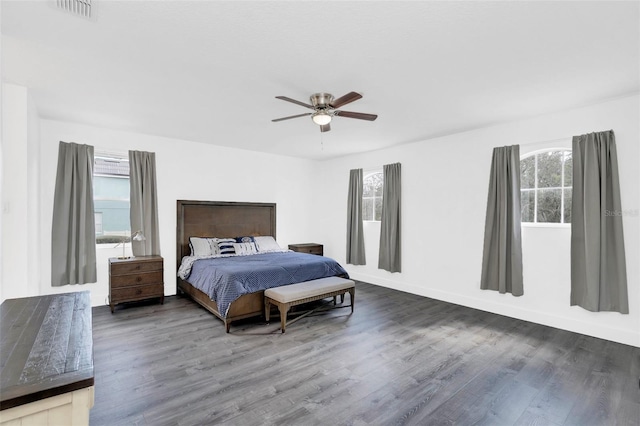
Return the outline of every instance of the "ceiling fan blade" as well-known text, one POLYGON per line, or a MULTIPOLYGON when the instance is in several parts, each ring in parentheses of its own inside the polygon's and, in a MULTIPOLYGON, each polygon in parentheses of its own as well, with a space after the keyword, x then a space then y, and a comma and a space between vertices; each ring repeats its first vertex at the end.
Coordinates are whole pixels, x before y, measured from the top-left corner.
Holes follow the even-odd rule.
POLYGON ((277 122, 286 120, 300 117, 307 116, 311 115, 313 113, 304 113, 302 114, 294 115, 271 120, 273 122, 277 122))
POLYGON ((362 98, 362 97, 363 96, 358 93, 354 92, 351 92, 333 101, 330 106, 334 109, 340 108, 342 106, 362 98))
POLYGON ((285 96, 276 96, 277 99, 279 99, 293 103, 302 106, 312 109, 314 109, 315 108, 311 105, 289 98, 285 96))
POLYGON ((320 126, 320 131, 323 132, 327 132, 331 130, 330 124, 328 122, 328 124, 320 126))
POLYGON ((355 112, 345 111, 334 111, 334 115, 342 117, 359 119, 363 120, 372 121, 376 120, 377 116, 376 114, 371 114, 355 112))

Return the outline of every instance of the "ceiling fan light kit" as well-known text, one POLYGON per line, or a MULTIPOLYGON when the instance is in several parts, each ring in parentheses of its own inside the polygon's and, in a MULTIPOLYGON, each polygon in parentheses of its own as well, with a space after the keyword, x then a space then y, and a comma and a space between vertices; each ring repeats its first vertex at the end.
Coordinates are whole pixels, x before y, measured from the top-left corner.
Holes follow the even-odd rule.
POLYGON ((276 122, 306 116, 311 116, 312 121, 316 124, 320 126, 320 131, 325 132, 331 130, 330 125, 333 116, 339 116, 347 118, 352 118, 370 121, 374 121, 378 116, 374 114, 370 114, 337 110, 338 108, 361 98, 363 96, 355 92, 351 92, 337 99, 328 93, 316 93, 310 96, 310 105, 284 96, 276 96, 277 99, 284 100, 314 110, 314 112, 279 118, 271 121, 276 122))
POLYGON ((320 126, 325 125, 330 123, 332 118, 327 112, 323 111, 318 111, 312 115, 312 118, 313 122, 320 126))

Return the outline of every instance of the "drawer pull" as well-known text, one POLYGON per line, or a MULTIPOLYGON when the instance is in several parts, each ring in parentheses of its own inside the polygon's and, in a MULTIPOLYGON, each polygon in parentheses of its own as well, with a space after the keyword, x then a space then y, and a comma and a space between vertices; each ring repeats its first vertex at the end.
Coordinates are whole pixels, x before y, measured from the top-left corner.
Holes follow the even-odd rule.
POLYGON ((137 276, 136 279, 137 282, 141 282, 142 281, 142 277, 141 276, 137 276))
POLYGON ((137 289, 136 292, 137 296, 138 295, 142 294, 142 289, 137 289))

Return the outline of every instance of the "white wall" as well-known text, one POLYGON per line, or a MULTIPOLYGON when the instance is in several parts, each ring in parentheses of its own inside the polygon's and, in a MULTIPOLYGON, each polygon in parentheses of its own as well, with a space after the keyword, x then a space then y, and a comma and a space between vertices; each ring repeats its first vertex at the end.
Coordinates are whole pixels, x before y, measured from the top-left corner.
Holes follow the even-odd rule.
POLYGON ((32 179, 38 174, 38 164, 33 159, 37 157, 38 134, 38 123, 37 112, 26 88, 10 84, 3 84, 2 99, 2 249, 2 270, 1 295, 2 299, 36 295, 38 291, 36 282, 39 269, 32 266, 37 260, 37 246, 38 230, 35 224, 37 195, 29 192, 34 189, 32 179))
MULTIPOLYGON (((27 212, 26 216, 27 224, 23 229, 26 239, 27 247, 32 248, 38 248, 40 244, 41 229, 40 226, 40 211, 39 207, 40 203, 40 189, 39 185, 40 177, 40 122, 37 110, 34 102, 30 95, 27 99, 27 153, 26 164, 22 165, 23 169, 22 173, 26 176, 27 201, 27 212)), ((29 250, 30 256, 25 259, 27 263, 27 268, 26 272, 27 278, 26 282, 29 296, 38 295, 41 269, 35 265, 40 265, 40 250, 29 250)))
POLYGON ((637 94, 596 105, 434 139, 327 161, 320 164, 317 206, 324 206, 315 238, 325 244, 325 252, 345 263, 346 196, 349 170, 353 168, 373 169, 392 162, 402 162, 402 227, 403 273, 391 273, 377 269, 377 242, 380 226, 370 225, 365 227, 367 266, 344 265, 356 279, 496 313, 633 345, 640 346, 640 281, 638 263, 640 257, 639 218, 639 98, 637 94), (609 312, 593 313, 569 304, 570 282, 570 228, 524 227, 523 233, 524 277, 524 296, 518 298, 479 289, 489 170, 493 146, 521 144, 521 154, 550 145, 558 145, 575 135, 611 129, 615 131, 618 150, 623 210, 628 211, 623 218, 627 259, 630 315, 609 312))
POLYGON ((39 242, 40 260, 37 265, 40 272, 39 283, 39 294, 85 290, 90 289, 93 305, 105 304, 108 293, 108 279, 107 258, 121 255, 121 248, 99 248, 97 253, 98 271, 98 283, 92 284, 67 286, 52 288, 50 284, 51 254, 51 222, 59 141, 85 143, 100 149, 126 153, 129 149, 156 152, 158 200, 161 248, 165 263, 165 295, 175 294, 176 276, 176 200, 181 199, 230 201, 277 202, 277 240, 283 247, 290 243, 307 241, 311 236, 312 223, 309 217, 309 208, 313 203, 311 190, 313 162, 287 157, 271 155, 186 141, 118 131, 50 120, 40 120, 40 147, 39 206, 38 210, 40 234, 39 242))

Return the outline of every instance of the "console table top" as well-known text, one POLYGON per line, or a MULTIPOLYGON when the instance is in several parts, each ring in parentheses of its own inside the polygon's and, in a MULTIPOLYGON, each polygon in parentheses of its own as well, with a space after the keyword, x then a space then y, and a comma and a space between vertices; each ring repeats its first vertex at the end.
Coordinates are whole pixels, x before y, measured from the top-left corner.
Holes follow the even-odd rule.
POLYGON ((80 389, 93 386, 94 382, 92 327, 92 317, 89 291, 77 292, 5 300, 0 306, 0 410, 6 409, 80 389))

